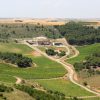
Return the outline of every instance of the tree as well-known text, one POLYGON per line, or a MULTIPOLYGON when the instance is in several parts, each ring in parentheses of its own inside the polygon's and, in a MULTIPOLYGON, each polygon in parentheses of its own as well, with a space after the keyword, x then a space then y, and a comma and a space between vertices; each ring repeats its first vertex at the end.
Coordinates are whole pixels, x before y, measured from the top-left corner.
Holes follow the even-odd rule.
POLYGON ((48 55, 52 56, 56 55, 56 52, 52 49, 47 49, 46 52, 48 55))

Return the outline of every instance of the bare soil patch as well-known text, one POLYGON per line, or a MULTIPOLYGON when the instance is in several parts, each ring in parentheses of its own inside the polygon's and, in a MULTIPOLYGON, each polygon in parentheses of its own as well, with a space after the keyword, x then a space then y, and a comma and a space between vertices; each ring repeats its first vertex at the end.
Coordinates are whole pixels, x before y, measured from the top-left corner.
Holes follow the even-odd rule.
POLYGON ((35 57, 40 57, 41 55, 39 52, 35 51, 34 50, 31 54, 35 57))

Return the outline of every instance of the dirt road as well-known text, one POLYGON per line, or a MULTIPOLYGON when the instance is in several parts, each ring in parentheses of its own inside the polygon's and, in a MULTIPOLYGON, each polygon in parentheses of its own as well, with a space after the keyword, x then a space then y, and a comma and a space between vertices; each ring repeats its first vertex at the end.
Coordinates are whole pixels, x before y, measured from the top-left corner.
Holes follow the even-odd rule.
MULTIPOLYGON (((82 88, 98 96, 100 96, 100 93, 96 92, 78 83, 75 81, 74 76, 76 73, 73 67, 73 65, 71 65, 71 64, 64 62, 63 60, 60 60, 60 59, 55 59, 55 58, 53 58, 53 57, 49 56, 45 53, 38 49, 38 48, 31 45, 26 42, 23 43, 25 44, 31 48, 35 50, 44 56, 52 60, 57 62, 64 66, 65 69, 68 71, 68 75, 67 75, 70 81, 75 84, 81 87, 82 88)), ((78 52, 76 52, 76 50, 75 51, 76 53, 75 54, 74 57, 76 57, 78 55, 78 52)), ((74 48, 75 49, 75 48, 74 48)))
POLYGON ((20 84, 22 81, 22 79, 18 77, 14 76, 15 79, 16 77, 16 84, 20 84))

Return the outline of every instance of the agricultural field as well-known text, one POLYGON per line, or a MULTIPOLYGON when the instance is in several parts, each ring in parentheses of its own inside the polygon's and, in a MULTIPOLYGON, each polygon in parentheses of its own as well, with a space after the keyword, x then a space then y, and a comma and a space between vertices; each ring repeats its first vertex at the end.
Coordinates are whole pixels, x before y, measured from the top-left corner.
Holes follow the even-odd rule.
POLYGON ((0 65, 0 81, 7 82, 15 82, 14 76, 16 76, 26 79, 46 78, 50 78, 59 77, 64 75, 68 72, 63 68, 63 66, 55 62, 48 59, 41 55, 42 56, 35 56, 33 55, 35 54, 31 53, 35 51, 25 45, 21 44, 14 44, 8 43, 10 44, 3 43, 5 44, 1 43, 0 46, 0 52, 7 52, 22 53, 22 54, 27 56, 31 58, 32 58, 33 62, 34 62, 34 66, 30 68, 24 69, 20 69, 22 68, 15 67, 11 65, 7 64, 1 62, 0 65))
POLYGON ((49 90, 58 91, 65 94, 67 96, 79 96, 77 97, 82 96, 90 96, 94 94, 88 92, 76 85, 75 85, 68 80, 58 79, 56 80, 34 80, 43 86, 47 89, 49 90))
POLYGON ((34 50, 29 47, 27 47, 27 46, 23 44, 9 43, 0 43, 0 52, 9 52, 13 53, 11 52, 16 53, 28 54, 34 51, 34 50))
MULTIPOLYGON (((0 62, 0 83, 11 84, 11 85, 16 82, 15 76, 19 77, 23 79, 28 80, 32 82, 35 80, 37 82, 45 88, 48 89, 55 91, 58 91, 65 94, 67 96, 78 96, 76 95, 83 96, 89 96, 93 95, 93 94, 86 91, 75 85, 68 80, 67 81, 62 79, 54 80, 38 80, 41 79, 47 79, 59 77, 64 76, 67 72, 63 67, 63 66, 53 61, 52 61, 41 55, 40 56, 37 52, 38 55, 36 55, 36 51, 35 51, 29 47, 23 44, 9 43, 0 43, 0 52, 8 52, 21 53, 26 56, 32 58, 33 62, 34 62, 35 66, 33 64, 33 67, 24 69, 16 67, 13 66, 5 63, 0 62), (76 91, 77 88, 77 93, 76 91)), ((19 95, 20 98, 23 98, 23 95, 25 95, 26 99, 27 100, 27 98, 30 98, 30 100, 31 100, 31 97, 30 97, 26 94, 22 93, 21 96, 19 93, 21 92, 17 92, 18 94, 17 99, 19 95)), ((8 94, 4 94, 9 98, 14 98, 11 95, 11 94, 16 95, 14 93, 8 94)))

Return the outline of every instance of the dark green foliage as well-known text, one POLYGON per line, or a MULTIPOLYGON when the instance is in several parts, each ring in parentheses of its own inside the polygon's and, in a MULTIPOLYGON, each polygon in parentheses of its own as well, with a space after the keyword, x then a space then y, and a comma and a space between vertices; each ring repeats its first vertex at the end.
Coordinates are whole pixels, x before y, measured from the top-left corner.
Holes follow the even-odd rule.
POLYGON ((52 56, 56 55, 56 52, 52 49, 47 49, 46 52, 48 55, 52 56))
MULTIPOLYGON (((99 67, 100 67, 100 52, 95 52, 97 53, 94 53, 89 56, 85 58, 84 62, 76 63, 75 62, 74 66, 76 70, 76 71, 80 71, 84 69, 88 69, 88 72, 93 74, 94 73, 95 74, 94 68, 95 69, 99 67)), ((98 70, 97 73, 99 73, 98 70)))
POLYGON ((61 93, 57 92, 47 92, 41 91, 31 87, 23 85, 15 85, 15 88, 25 92, 29 94, 31 96, 37 100, 65 100, 65 95, 61 93))
POLYGON ((61 34, 61 35, 65 36, 69 43, 73 45, 84 45, 96 43, 100 43, 100 28, 97 28, 96 30, 96 28, 83 25, 81 23, 69 22, 68 24, 61 26, 55 26, 59 31, 61 34))
POLYGON ((61 57, 66 55, 66 52, 64 51, 60 51, 60 53, 58 53, 58 57, 59 55, 61 57))
POLYGON ((0 92, 12 92, 13 90, 13 88, 5 86, 6 85, 0 84, 0 92))
POLYGON ((18 65, 18 67, 24 68, 27 67, 31 67, 32 63, 32 59, 27 57, 22 56, 22 54, 10 53, 0 53, 0 59, 5 61, 6 63, 10 63, 18 65))
POLYGON ((48 55, 53 56, 57 55, 57 56, 61 57, 66 55, 66 52, 64 51, 57 52, 52 49, 48 49, 45 51, 48 55))
POLYGON ((80 62, 81 63, 76 63, 75 62, 74 67, 76 71, 82 71, 80 70, 85 69, 85 65, 84 64, 80 62))

